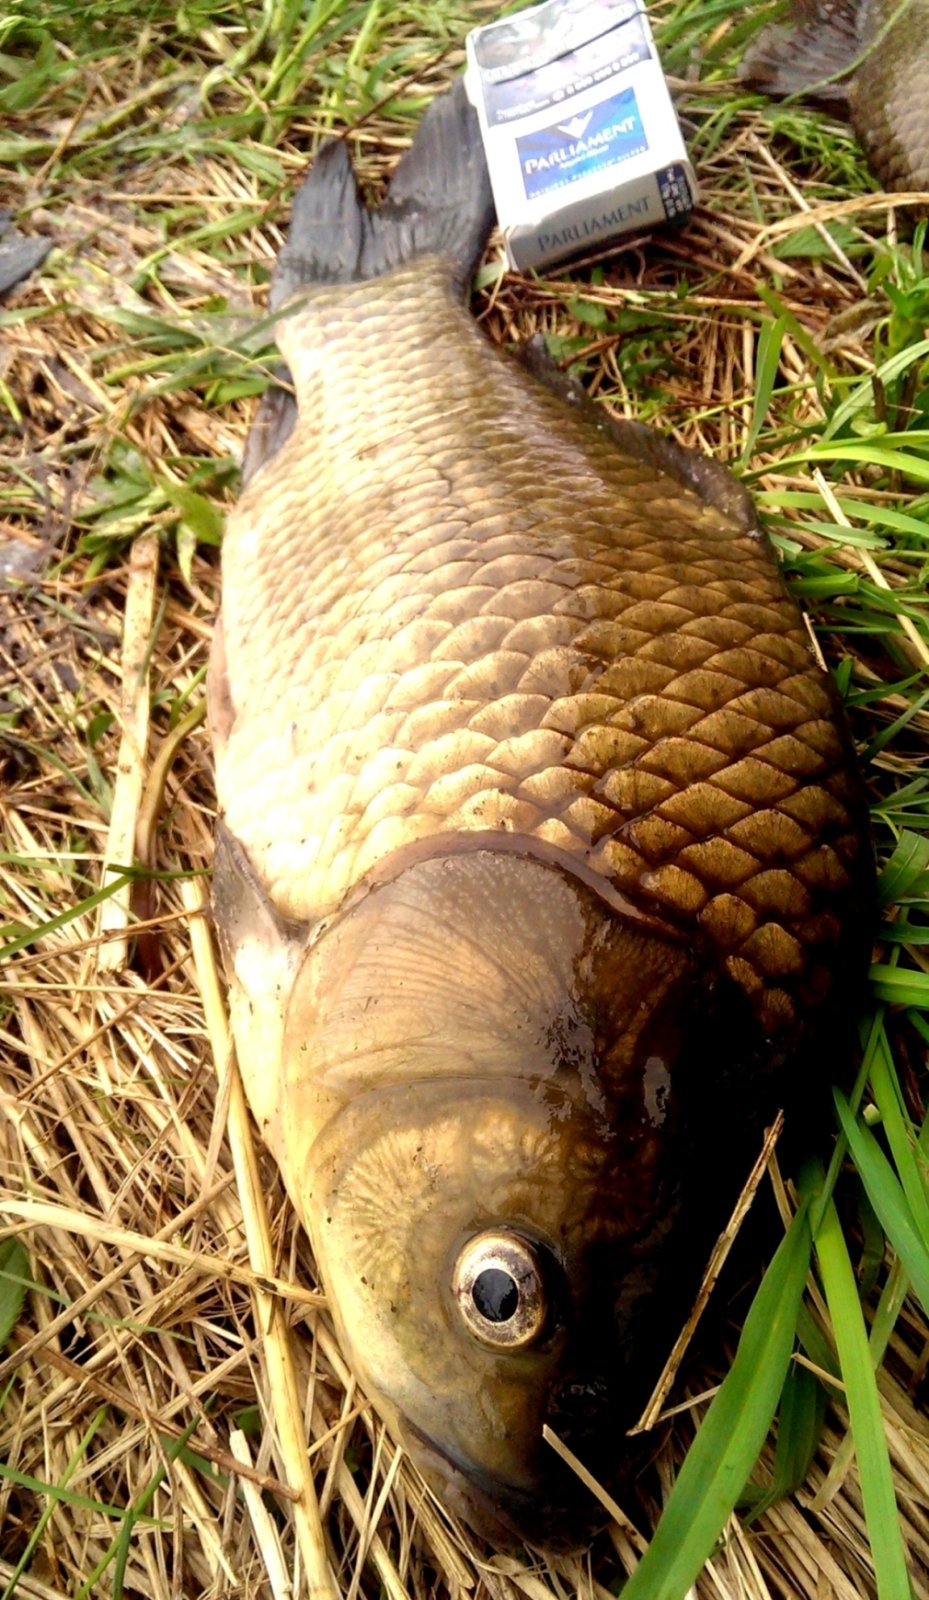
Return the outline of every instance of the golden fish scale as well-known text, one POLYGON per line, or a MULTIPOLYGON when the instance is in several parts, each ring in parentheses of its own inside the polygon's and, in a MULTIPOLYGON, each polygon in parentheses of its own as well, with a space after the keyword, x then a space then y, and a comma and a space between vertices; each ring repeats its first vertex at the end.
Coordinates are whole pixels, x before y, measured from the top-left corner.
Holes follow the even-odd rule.
POLYGON ((476 834, 555 858, 614 887, 640 911, 704 941, 751 997, 765 1027, 775 1029, 822 992, 861 846, 849 760, 825 674, 815 665, 803 621, 760 537, 674 479, 624 452, 567 403, 492 349, 451 295, 441 263, 421 261, 373 283, 315 290, 278 333, 299 397, 299 418, 290 439, 250 482, 231 517, 224 544, 224 629, 232 723, 217 752, 217 787, 226 818, 284 917, 311 924, 332 916, 359 885, 476 834))
POLYGON ((899 0, 863 0, 860 36, 868 53, 851 81, 849 93, 850 111, 855 130, 874 168, 887 188, 929 190, 929 3, 925 0, 911 0, 901 13, 899 0), (897 19, 882 38, 882 32, 896 15, 897 19))

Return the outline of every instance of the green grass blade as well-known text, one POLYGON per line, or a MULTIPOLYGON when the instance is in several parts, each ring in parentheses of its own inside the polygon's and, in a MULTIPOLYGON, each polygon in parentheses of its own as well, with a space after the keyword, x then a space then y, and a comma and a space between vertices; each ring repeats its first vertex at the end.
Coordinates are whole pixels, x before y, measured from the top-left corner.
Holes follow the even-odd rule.
POLYGON ((880 903, 884 905, 897 903, 915 892, 921 892, 924 896, 929 887, 929 838, 906 829, 898 841, 889 860, 884 867, 878 879, 878 892, 880 903))
POLYGON ((824 1209, 815 1244, 840 1361, 859 1472, 866 1524, 873 1559, 879 1600, 913 1600, 899 1520, 877 1386, 869 1350, 867 1333, 855 1283, 854 1273, 835 1207, 831 1199, 824 1209))
POLYGON ((874 1136, 853 1117, 843 1096, 836 1091, 835 1100, 839 1117, 858 1171, 879 1220, 902 1263, 924 1308, 929 1311, 929 1244, 921 1235, 902 1187, 874 1136))
MULTIPOLYGON (((56 1508, 56 1499, 49 1498, 16 1564, 13 1568, 0 1600, 14 1600, 22 1574, 28 1569, 35 1551, 56 1508)), ((59 1488, 65 1488, 77 1467, 81 1464, 94 1437, 106 1416, 107 1408, 103 1407, 98 1410, 66 1465, 59 1488)))
POLYGON ((799 1306, 809 1266, 810 1238, 805 1209, 799 1211, 773 1258, 747 1316, 733 1365, 712 1403, 683 1464, 647 1553, 623 1590, 623 1600, 681 1600, 707 1560, 741 1494, 764 1443, 783 1388, 792 1353, 799 1306))
POLYGON ((130 878, 130 873, 122 872, 102 888, 40 925, 31 928, 0 946, 0 964, 48 934, 59 930, 87 912, 94 909, 119 891, 130 878))
POLYGON ((771 1483, 764 1487, 749 1486, 741 1500, 748 1510, 743 1520, 747 1527, 773 1505, 797 1489, 806 1481, 819 1444, 829 1396, 822 1383, 806 1366, 793 1362, 788 1369, 779 1410, 774 1468, 771 1483))
MULTIPOLYGON (((835 437, 857 413, 873 406, 874 400, 873 386, 870 377, 857 385, 852 391, 837 407, 822 433, 823 440, 835 437)), ((886 387, 905 372, 907 368, 929 354, 929 339, 923 339, 892 356, 876 368, 876 376, 886 387)))
POLYGON ((746 441, 737 466, 742 470, 751 461, 756 443, 766 418, 778 370, 787 319, 782 315, 772 322, 767 319, 763 322, 758 337, 753 405, 751 422, 746 441))
POLYGON ((916 1227, 923 1241, 929 1246, 929 1194, 927 1190, 924 1161, 917 1158, 917 1133, 905 1111, 898 1081, 892 1067, 885 1039, 885 1048, 876 1053, 870 1076, 870 1081, 892 1157, 916 1227))
POLYGON ((924 451, 929 440, 923 431, 914 431, 905 436, 886 434, 881 443, 846 440, 819 442, 808 445, 805 450, 781 458, 778 463, 779 473, 795 468, 808 468, 811 463, 832 463, 837 464, 858 463, 882 467, 888 472, 901 472, 919 481, 929 481, 929 461, 924 454, 917 455, 917 450, 924 451))
MULTIPOLYGON (((904 712, 869 742, 862 754, 861 760, 867 764, 906 727, 911 723, 913 719, 929 705, 929 690, 912 701, 904 712)), ((905 609, 901 602, 900 606, 901 614, 905 609)), ((872 596, 872 604, 876 597, 872 596)))
MULTIPOLYGON (((76 1592, 73 1600, 90 1600, 102 1575, 115 1560, 114 1578, 112 1589, 114 1600, 121 1600, 125 1570, 133 1533, 137 1522, 151 1520, 145 1514, 157 1490, 167 1475, 166 1465, 157 1468, 135 1504, 124 1509, 120 1531, 100 1558, 89 1576, 76 1592)), ((166 1443, 164 1447, 168 1461, 175 1460, 189 1440, 198 1425, 198 1419, 194 1419, 187 1426, 179 1438, 166 1443)))
MULTIPOLYGON (((88 1512, 95 1516, 122 1519, 125 1513, 121 1507, 70 1491, 61 1486, 45 1482, 32 1475, 19 1471, 0 1461, 0 1478, 30 1491, 39 1497, 50 1497, 52 1501, 88 1512)), ((148 1522, 157 1520, 149 1517, 148 1522)))
MULTIPOLYGON (((868 1343, 873 1366, 877 1371, 883 1360, 888 1344, 909 1290, 909 1279, 898 1256, 890 1270, 873 1317, 868 1343)), ((816 1493, 816 1503, 826 1505, 834 1490, 843 1480, 853 1453, 853 1440, 851 1432, 847 1431, 836 1453, 826 1478, 816 1493)))
POLYGON ((0 1242, 0 1351, 5 1346, 20 1317, 28 1284, 29 1257, 26 1250, 19 1238, 12 1237, 0 1242))
POLYGON ((901 968, 879 963, 870 968, 870 977, 875 998, 886 1003, 929 1010, 929 973, 901 968))
MULTIPOLYGON (((824 1181, 815 1182, 812 1168, 806 1176, 803 1194, 810 1202, 810 1221, 813 1234, 817 1232, 827 1202, 832 1195, 847 1154, 847 1141, 841 1132, 835 1143, 824 1181)), ((857 1113, 867 1084, 873 1059, 884 1038, 884 1021, 882 1008, 875 1007, 868 1023, 862 1058, 848 1102, 850 1110, 857 1113)), ((831 1360, 824 1361, 813 1355, 812 1350, 805 1346, 813 1359, 826 1370, 830 1370, 831 1360)), ((802 1340, 804 1323, 806 1319, 805 1308, 801 1306, 798 1330, 802 1340)))
POLYGON ((797 1325, 797 1337, 802 1350, 805 1354, 822 1372, 835 1378, 837 1387, 841 1387, 835 1354, 828 1340, 805 1303, 801 1303, 799 1310, 797 1325))

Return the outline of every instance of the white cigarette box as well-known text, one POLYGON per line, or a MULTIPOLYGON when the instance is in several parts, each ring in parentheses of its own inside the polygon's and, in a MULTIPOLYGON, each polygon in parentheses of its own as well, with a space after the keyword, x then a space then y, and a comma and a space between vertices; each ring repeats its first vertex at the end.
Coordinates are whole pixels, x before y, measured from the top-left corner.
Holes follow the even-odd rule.
POLYGON ((697 198, 697 186, 657 54, 642 0, 547 0, 542 4, 472 31, 467 37, 467 93, 478 111, 496 206, 510 264, 515 268, 537 267, 626 232, 686 218, 697 198))

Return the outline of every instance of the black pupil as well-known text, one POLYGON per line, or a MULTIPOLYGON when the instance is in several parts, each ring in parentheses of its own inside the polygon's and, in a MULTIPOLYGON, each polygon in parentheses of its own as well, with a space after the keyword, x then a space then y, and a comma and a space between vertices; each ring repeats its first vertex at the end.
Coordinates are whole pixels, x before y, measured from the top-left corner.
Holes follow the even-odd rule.
POLYGON ((516 1282, 510 1274, 498 1268, 487 1268, 480 1272, 475 1279, 472 1289, 472 1299, 477 1310, 488 1322, 501 1323, 510 1320, 516 1312, 519 1301, 519 1292, 516 1282))

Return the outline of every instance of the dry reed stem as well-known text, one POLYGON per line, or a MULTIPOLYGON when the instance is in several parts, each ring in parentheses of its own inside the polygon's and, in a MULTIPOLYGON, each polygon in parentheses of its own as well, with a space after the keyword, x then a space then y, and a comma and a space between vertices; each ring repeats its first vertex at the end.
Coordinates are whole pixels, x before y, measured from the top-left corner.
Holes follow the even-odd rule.
MULTIPOLYGON (((929 193, 915 191, 859 195, 844 201, 822 203, 758 228, 756 238, 740 252, 731 269, 736 274, 740 274, 756 260, 762 261, 764 247, 810 225, 817 228, 831 221, 840 221, 847 217, 860 216, 877 213, 889 214, 897 209, 923 211, 929 206, 929 193)), ((778 262, 778 269, 783 270, 783 264, 778 262)))
MULTIPOLYGON (((246 1269, 234 1263, 199 1254, 156 1236, 148 1237, 108 1223, 103 1219, 54 1204, 18 1200, 0 1195, 0 1213, 20 1218, 23 1223, 49 1228, 60 1228, 95 1240, 110 1242, 123 1251, 196 1269, 211 1277, 218 1276, 243 1284, 252 1289, 314 1307, 325 1305, 325 1297, 296 1283, 283 1282, 270 1272, 246 1269)), ((227 1179, 208 1194, 206 1201, 187 1208, 183 1219, 174 1219, 168 1226, 172 1233, 192 1219, 204 1204, 217 1200, 227 1186, 227 1179)), ((0 1230, 0 1238, 20 1230, 0 1230)))
MULTIPOLYGON (((192 918, 191 933, 196 968, 216 1070, 221 1084, 228 1078, 228 1131, 239 1196, 242 1204, 250 1260, 258 1278, 252 1290, 257 1322, 266 1356, 270 1403, 287 1477, 301 1492, 294 1504, 295 1525, 310 1600, 337 1600, 338 1588, 330 1570, 306 1440, 288 1328, 280 1302, 262 1288, 260 1280, 274 1272, 274 1254, 249 1125, 247 1109, 222 1002, 210 935, 204 916, 208 906, 199 881, 182 884, 182 899, 192 918)), ((300 1595, 303 1585, 296 1581, 293 1592, 300 1595)))
POLYGON ((814 217, 812 208, 784 168, 760 139, 752 137, 752 146, 759 158, 776 174, 781 185, 797 207, 798 212, 810 220, 817 234, 863 293, 867 291, 867 281, 856 269, 820 219, 814 217))
POLYGON ((647 1543, 615 1500, 575 1454, 548 1424, 543 1424, 542 1433, 544 1440, 572 1470, 605 1509, 618 1529, 627 1539, 638 1554, 644 1553, 647 1543))
MULTIPOLYGON (((276 1529, 261 1497, 253 1483, 247 1478, 242 1481, 246 1503, 269 1582, 275 1600, 293 1600, 294 1590, 287 1572, 276 1529)), ((247 1437, 239 1430, 232 1430, 230 1434, 230 1448, 239 1463, 252 1467, 247 1437)))
MULTIPOLYGON (((911 618, 897 610, 894 614, 902 630, 906 634, 910 648, 909 653, 914 657, 914 665, 925 668, 929 667, 929 649, 911 618)), ((838 525, 847 528, 852 526, 838 503, 834 491, 824 478, 820 469, 816 467, 811 476, 828 509, 838 525)), ((855 556, 874 583, 891 593, 891 585, 868 551, 859 549, 855 551, 855 556)))
POLYGON ((714 1288, 771 1161, 783 1126, 783 1114, 779 1113, 773 1125, 766 1131, 761 1150, 744 1184, 729 1220, 717 1239, 707 1263, 692 1309, 679 1333, 653 1391, 637 1423, 629 1431, 630 1436, 651 1430, 659 1420, 662 1408, 714 1288))
MULTIPOLYGON (((130 558, 123 636, 120 718, 121 736, 109 831, 101 881, 104 887, 121 866, 132 866, 136 858, 136 833, 145 780, 150 711, 149 660, 154 644, 152 629, 155 609, 159 554, 157 533, 151 532, 140 535, 134 542, 130 558)), ((128 938, 112 936, 129 928, 131 882, 124 882, 100 907, 99 930, 107 940, 100 948, 97 961, 100 971, 113 971, 125 965, 128 954, 128 938)))

